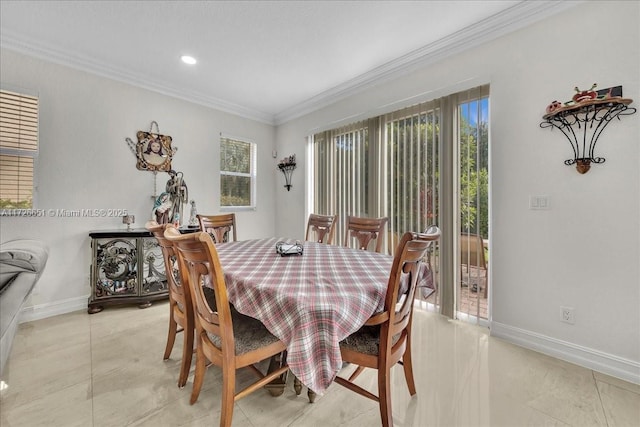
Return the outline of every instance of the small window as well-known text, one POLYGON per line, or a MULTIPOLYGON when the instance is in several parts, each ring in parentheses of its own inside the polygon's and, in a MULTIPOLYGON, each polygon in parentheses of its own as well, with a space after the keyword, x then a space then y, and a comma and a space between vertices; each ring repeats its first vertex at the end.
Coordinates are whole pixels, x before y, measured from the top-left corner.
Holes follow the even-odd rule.
POLYGON ((38 153, 38 101, 37 97, 6 90, 0 90, 0 208, 7 209, 16 209, 33 208, 34 176, 34 159, 38 153))
POLYGON ((221 136, 220 151, 220 203, 222 210, 231 210, 231 208, 255 208, 256 157, 256 144, 233 138, 221 136))

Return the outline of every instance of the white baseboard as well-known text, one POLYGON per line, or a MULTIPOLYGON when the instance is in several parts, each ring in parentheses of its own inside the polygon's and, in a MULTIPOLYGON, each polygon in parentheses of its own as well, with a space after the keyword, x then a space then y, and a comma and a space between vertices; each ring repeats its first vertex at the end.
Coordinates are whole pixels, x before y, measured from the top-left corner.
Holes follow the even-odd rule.
POLYGON ((55 303, 40 304, 28 307, 23 307, 20 314, 20 323, 38 320, 58 315, 80 310, 87 310, 89 294, 85 296, 79 297, 53 302, 55 303))
POLYGON ((546 336, 493 321, 491 325, 490 332, 492 336, 500 338, 517 345, 599 372, 636 384, 640 384, 640 363, 596 350, 546 336))

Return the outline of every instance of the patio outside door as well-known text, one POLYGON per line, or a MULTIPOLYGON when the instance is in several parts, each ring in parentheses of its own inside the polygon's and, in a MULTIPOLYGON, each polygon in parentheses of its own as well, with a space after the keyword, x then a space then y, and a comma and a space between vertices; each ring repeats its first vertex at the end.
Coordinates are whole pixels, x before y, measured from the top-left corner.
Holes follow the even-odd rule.
POLYGON ((488 271, 489 245, 489 95, 480 91, 461 92, 457 108, 457 134, 458 196, 457 205, 460 235, 457 244, 458 266, 456 286, 458 318, 487 325, 489 317, 489 308, 488 299, 490 288, 488 271))

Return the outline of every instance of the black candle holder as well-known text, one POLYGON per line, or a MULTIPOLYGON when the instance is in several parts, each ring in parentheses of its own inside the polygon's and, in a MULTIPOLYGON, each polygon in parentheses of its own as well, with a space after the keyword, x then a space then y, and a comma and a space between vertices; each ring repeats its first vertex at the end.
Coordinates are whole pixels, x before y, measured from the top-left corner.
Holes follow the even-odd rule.
POLYGON ((283 174, 285 178, 285 183, 284 187, 289 191, 292 186, 291 181, 292 173, 296 168, 296 162, 295 153, 281 160, 278 164, 278 168, 283 174))

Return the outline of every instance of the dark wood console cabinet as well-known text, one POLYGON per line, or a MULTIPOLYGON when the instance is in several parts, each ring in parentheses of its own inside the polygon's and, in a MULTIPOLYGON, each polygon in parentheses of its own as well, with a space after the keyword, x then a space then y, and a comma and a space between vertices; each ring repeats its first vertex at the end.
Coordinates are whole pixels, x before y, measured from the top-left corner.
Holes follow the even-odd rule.
POLYGON ((162 253, 155 238, 145 229, 131 229, 130 231, 124 230, 105 230, 91 231, 89 235, 91 239, 92 261, 90 274, 91 288, 88 304, 88 312, 92 314, 102 311, 105 305, 126 304, 138 304, 140 308, 149 307, 153 301, 168 298, 168 290, 162 253))

